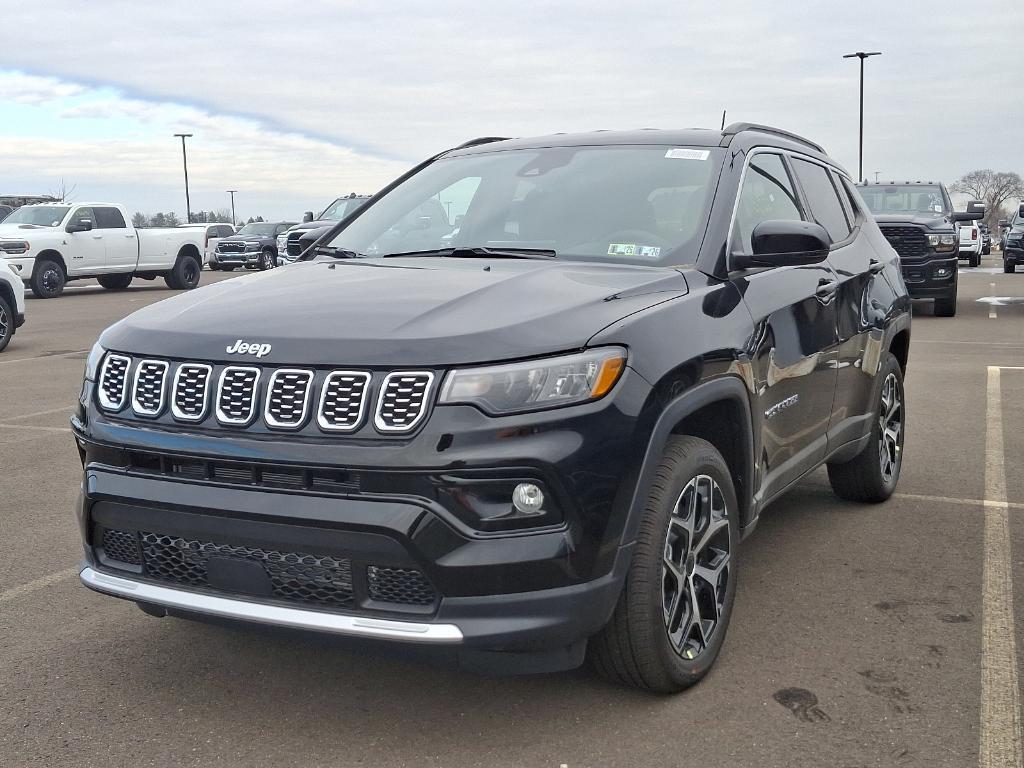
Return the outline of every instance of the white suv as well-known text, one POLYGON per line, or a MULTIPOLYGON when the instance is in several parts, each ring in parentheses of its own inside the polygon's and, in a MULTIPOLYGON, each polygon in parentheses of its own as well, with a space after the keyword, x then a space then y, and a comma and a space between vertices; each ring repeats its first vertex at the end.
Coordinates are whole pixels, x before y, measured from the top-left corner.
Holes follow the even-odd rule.
POLYGON ((0 353, 4 350, 13 336, 16 329, 24 323, 25 313, 24 285, 22 279, 17 275, 4 258, 0 255, 0 353))

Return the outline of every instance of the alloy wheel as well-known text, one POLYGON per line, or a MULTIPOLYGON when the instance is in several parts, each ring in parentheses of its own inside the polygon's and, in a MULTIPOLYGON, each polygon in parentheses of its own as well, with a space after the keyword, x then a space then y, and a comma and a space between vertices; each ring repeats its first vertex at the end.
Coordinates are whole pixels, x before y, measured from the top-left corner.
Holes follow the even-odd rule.
POLYGON ((724 496, 717 482, 709 475, 698 475, 688 482, 676 502, 670 518, 663 556, 662 605, 664 622, 672 648, 685 659, 692 660, 708 647, 721 625, 730 574, 731 547, 728 514, 724 496))
POLYGON ((0 302, 0 341, 4 340, 8 335, 10 328, 10 319, 4 305, 0 302))
POLYGON ((899 466, 902 447, 903 427, 902 401, 899 383, 895 374, 890 372, 883 382, 879 416, 879 458, 882 477, 888 483, 892 480, 899 466))

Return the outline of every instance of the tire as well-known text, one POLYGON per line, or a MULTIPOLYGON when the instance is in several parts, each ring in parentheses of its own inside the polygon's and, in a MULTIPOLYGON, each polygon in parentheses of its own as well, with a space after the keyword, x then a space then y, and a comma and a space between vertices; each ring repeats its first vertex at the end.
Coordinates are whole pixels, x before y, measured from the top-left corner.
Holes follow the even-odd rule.
POLYGON ((37 298, 46 299, 59 297, 63 291, 66 281, 66 276, 62 265, 54 259, 44 258, 37 259, 30 282, 30 286, 33 293, 37 298))
POLYGON ((268 249, 264 249, 261 253, 258 268, 261 271, 266 271, 272 269, 276 266, 276 256, 272 250, 268 249))
POLYGON ((1015 263, 1012 263, 1004 261, 1004 273, 1010 274, 1015 273, 1015 263))
POLYGON ((208 266, 211 271, 219 271, 220 267, 217 265, 213 263, 209 263, 208 266))
POLYGON ((14 334, 16 321, 14 309, 5 297, 0 296, 0 353, 6 348, 14 334))
POLYGON ((733 607, 736 587, 736 559, 739 536, 738 507, 729 469, 719 452, 708 441, 688 436, 672 436, 668 442, 648 498, 629 569, 619 600, 608 624, 589 642, 588 653, 591 664, 601 676, 620 684, 663 693, 678 692, 700 681, 712 666, 722 646, 733 607), (693 617, 702 618, 716 616, 708 636, 693 617))
POLYGON ((957 299, 955 295, 944 297, 934 299, 934 314, 938 317, 955 317, 957 309, 957 299))
POLYGON ((106 289, 111 290, 122 290, 127 288, 132 282, 134 275, 131 273, 123 274, 105 275, 97 278, 97 282, 106 289))
POLYGON ((176 290, 191 290, 199 285, 201 274, 201 265, 195 257, 189 254, 179 255, 173 268, 165 277, 165 281, 169 288, 176 290))
POLYGON ((857 457, 845 463, 827 465, 828 477, 833 490, 840 498, 851 501, 877 503, 887 500, 895 490, 899 480, 906 429, 906 410, 903 374, 898 361, 892 353, 888 353, 876 377, 877 389, 873 396, 874 415, 869 442, 857 457))
POLYGON ((233 272, 236 268, 236 266, 225 266, 221 267, 217 267, 219 269, 226 272, 233 272))
POLYGON ((971 252, 968 257, 968 263, 970 267, 975 267, 979 266, 980 262, 980 254, 971 252))

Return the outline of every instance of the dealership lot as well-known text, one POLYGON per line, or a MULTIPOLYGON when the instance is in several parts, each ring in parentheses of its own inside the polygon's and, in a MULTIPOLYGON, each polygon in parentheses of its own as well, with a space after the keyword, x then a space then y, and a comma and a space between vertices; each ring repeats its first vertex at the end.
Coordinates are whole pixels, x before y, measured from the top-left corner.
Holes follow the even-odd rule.
MULTIPOLYGON (((699 764, 711 766, 977 766, 979 742, 1013 737, 997 716, 980 728, 984 663, 990 700, 1006 695, 1014 681, 1011 664, 989 662, 1005 637, 988 624, 1006 586, 991 575, 1007 564, 1016 588, 1014 613, 1024 615, 1024 301, 1024 275, 1003 275, 994 258, 961 272, 959 316, 936 319, 927 304, 915 311, 908 389, 909 431, 900 493, 887 504, 871 507, 837 501, 820 471, 771 508, 743 547, 737 607, 723 654, 704 683, 684 694, 666 699, 613 688, 586 671, 532 678, 482 678, 454 671, 438 659, 381 657, 332 638, 149 618, 130 604, 91 594, 77 583, 78 534, 71 514, 81 470, 67 424, 79 387, 86 352, 101 330, 131 311, 170 295, 158 281, 115 294, 84 283, 54 301, 29 301, 27 323, 0 360, 0 462, 4 477, 0 524, 0 702, 0 765, 321 765, 566 766, 699 764), (1002 514, 1009 520, 1009 547, 992 546, 1002 514)), ((1024 623, 1015 626, 1019 669, 1024 642, 1024 623)), ((235 276, 203 274, 206 282, 235 276)))

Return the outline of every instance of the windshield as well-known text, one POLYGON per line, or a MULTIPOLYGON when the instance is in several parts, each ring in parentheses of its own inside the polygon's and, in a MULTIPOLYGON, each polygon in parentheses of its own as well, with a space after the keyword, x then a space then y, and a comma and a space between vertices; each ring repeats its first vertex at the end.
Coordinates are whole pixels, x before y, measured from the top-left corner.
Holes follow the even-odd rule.
POLYGON ((318 220, 326 220, 339 221, 359 208, 365 201, 365 199, 339 198, 332 203, 319 217, 318 220))
POLYGON ((23 206, 12 213, 2 222, 6 224, 28 224, 46 227, 58 227, 69 210, 70 206, 23 206))
POLYGON ((237 234, 242 235, 266 237, 274 234, 276 225, 272 223, 250 223, 243 226, 238 230, 237 234))
POLYGON ((870 210, 876 214, 881 214, 897 212, 946 213, 947 211, 944 197, 940 186, 916 185, 858 186, 861 195, 870 210))
POLYGON ((703 235, 723 153, 719 148, 692 148, 661 146, 598 146, 510 150, 445 158, 428 166, 379 199, 330 242, 335 248, 376 257, 405 252, 454 248, 535 249, 554 251, 559 259, 659 265, 692 260, 703 235))

